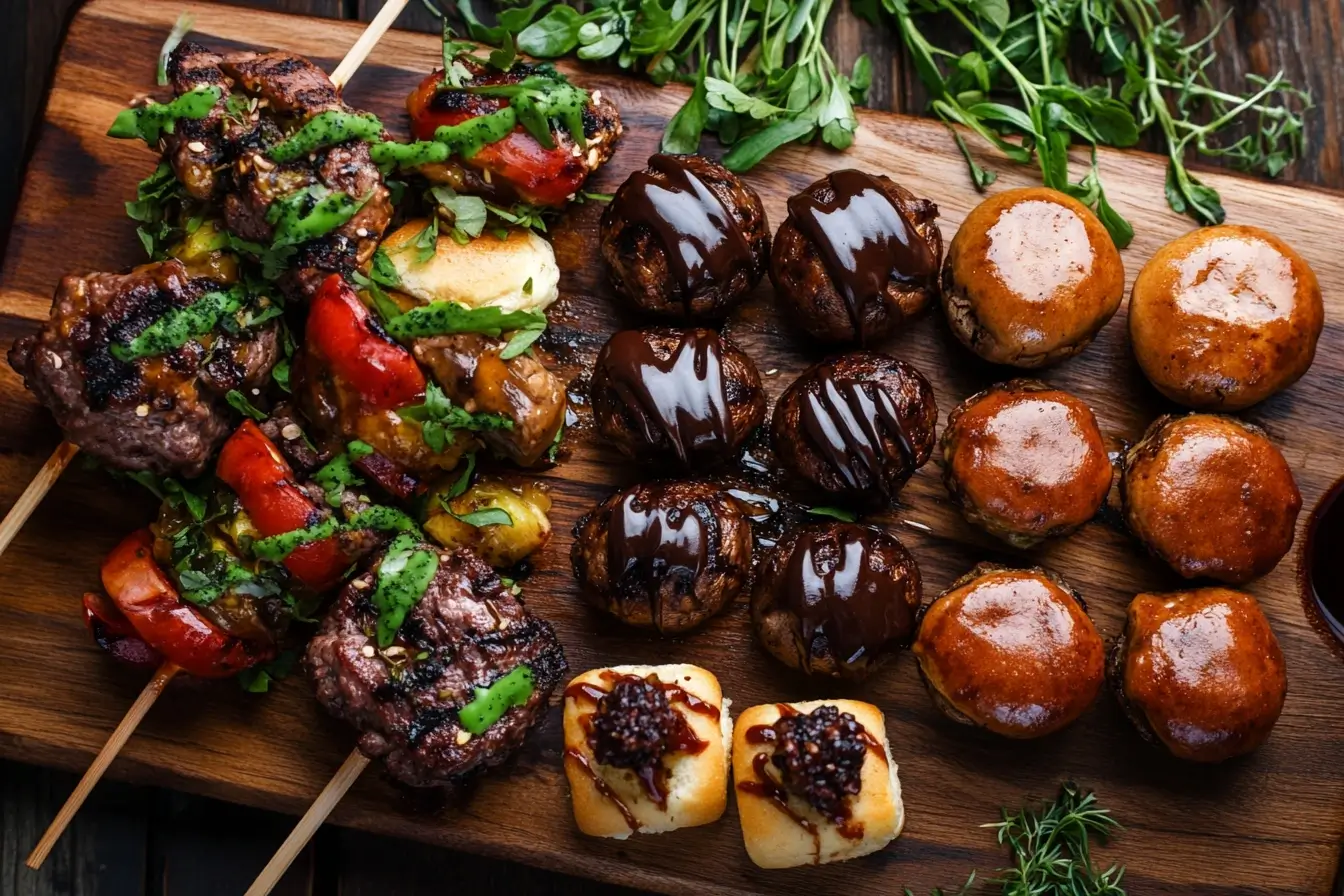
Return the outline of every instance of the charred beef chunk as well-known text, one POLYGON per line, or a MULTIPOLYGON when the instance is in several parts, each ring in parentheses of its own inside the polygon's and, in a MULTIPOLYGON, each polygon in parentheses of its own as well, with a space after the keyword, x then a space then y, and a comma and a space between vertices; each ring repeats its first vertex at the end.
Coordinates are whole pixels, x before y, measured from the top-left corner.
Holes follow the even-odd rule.
MULTIPOLYGON (((359 748, 369 757, 382 758, 391 777, 412 787, 451 785, 464 774, 499 764, 523 743, 526 732, 544 716, 550 695, 567 668, 562 650, 550 625, 532 615, 502 582, 498 575, 469 549, 441 554, 437 570, 421 599, 407 615, 394 646, 379 650, 375 634, 378 612, 372 603, 377 567, 355 578, 342 592, 307 649, 304 662, 319 702, 332 714, 347 721, 360 731, 359 748), (475 698, 477 688, 488 687, 523 664, 530 668, 534 687, 524 703, 509 709, 483 733, 474 735, 461 725, 458 712, 475 698)), ((420 549, 439 552, 443 549, 421 544, 420 549)))
POLYGON ((773 724, 776 745, 772 760, 780 772, 785 786, 830 820, 840 823, 849 817, 847 799, 860 793, 861 772, 866 753, 862 727, 850 713, 842 713, 834 706, 821 706, 807 714, 784 715, 773 724))
POLYGON ((635 770, 649 769, 656 765, 668 749, 668 735, 679 719, 662 687, 635 676, 626 676, 617 681, 609 692, 600 699, 592 718, 592 732, 589 737, 589 744, 597 761, 604 765, 635 770))
POLYGON ((247 393, 263 384, 280 354, 278 331, 273 322, 232 336, 211 334, 187 342, 166 354, 124 361, 113 355, 111 346, 132 340, 168 312, 194 304, 207 293, 225 288, 212 280, 191 276, 180 261, 171 260, 142 266, 124 274, 102 273, 64 278, 56 291, 50 317, 39 333, 18 339, 8 354, 9 361, 38 399, 51 411, 67 438, 88 454, 120 469, 193 477, 200 474, 230 430, 233 417, 224 397, 233 388, 247 393))

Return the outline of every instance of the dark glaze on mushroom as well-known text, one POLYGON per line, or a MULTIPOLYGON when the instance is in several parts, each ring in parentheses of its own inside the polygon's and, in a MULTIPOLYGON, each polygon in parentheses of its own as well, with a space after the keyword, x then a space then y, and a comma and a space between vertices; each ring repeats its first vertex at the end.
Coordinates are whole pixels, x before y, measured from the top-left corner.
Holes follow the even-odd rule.
POLYGON ((629 176, 606 209, 601 222, 601 249, 612 270, 614 287, 645 311, 686 320, 720 318, 763 276, 770 240, 763 207, 757 194, 719 164, 701 156, 657 154, 648 159, 648 167, 629 176))
POLYGON ((712 329, 650 329, 622 331, 614 334, 598 355, 590 389, 595 419, 602 434, 636 458, 672 454, 683 464, 725 459, 763 421, 765 400, 756 368, 747 355, 712 329))
MULTIPOLYGON (((601 675, 605 688, 589 682, 577 682, 565 690, 565 697, 581 704, 591 703, 594 708, 579 718, 593 756, 599 764, 631 770, 639 779, 649 797, 662 809, 666 810, 668 793, 667 770, 661 761, 669 753, 699 754, 709 746, 708 742, 698 737, 674 704, 680 703, 689 711, 703 714, 717 721, 720 716, 719 708, 692 695, 676 684, 664 682, 652 674, 644 677, 607 671, 601 675)), ((625 807, 626 821, 633 817, 625 807)), ((620 800, 604 792, 619 805, 620 800)))
POLYGON ((773 751, 758 752, 753 761, 754 780, 736 783, 739 791, 766 799, 812 835, 819 856, 820 836, 815 824, 789 807, 788 795, 796 795, 836 826, 837 832, 849 839, 860 840, 864 835, 864 825, 852 821, 850 801, 860 793, 863 764, 870 750, 885 763, 886 757, 882 744, 849 713, 841 713, 836 706, 823 705, 804 715, 787 704, 777 704, 781 716, 772 724, 749 727, 745 735, 746 743, 756 745, 773 744, 773 751))
POLYGON ((1124 636, 1114 644, 1109 672, 1112 684, 1127 714, 1145 737, 1159 742, 1178 758, 1213 763, 1252 751, 1267 739, 1283 708, 1287 685, 1284 658, 1270 625, 1255 598, 1242 592, 1216 587, 1169 594, 1140 594, 1130 603, 1124 636))
POLYGON ((817 365, 802 374, 780 398, 771 424, 776 454, 785 469, 826 492, 848 494, 858 499, 893 498, 917 468, 927 461, 934 447, 937 410, 930 384, 913 366, 875 353, 855 352, 817 365))
POLYGON ((1184 578, 1208 577, 1230 584, 1242 583, 1270 572, 1291 549, 1302 499, 1288 461, 1259 428, 1232 417, 1192 413, 1184 417, 1166 416, 1154 422, 1141 440, 1125 456, 1120 489, 1126 523, 1138 539, 1184 578))
POLYGON ((1015 379, 970 397, 951 412, 941 441, 945 486, 969 522, 1019 548, 1027 548, 1048 537, 1066 535, 1093 518, 1104 502, 1112 484, 1113 468, 1094 414, 1081 399, 1036 381, 1015 379))
POLYGON ((732 602, 744 587, 750 567, 751 525, 738 502, 712 484, 701 482, 641 483, 609 498, 578 521, 571 556, 572 567, 587 601, 630 624, 674 634, 691 629, 732 602))
POLYGON ((801 671, 856 679, 865 677, 880 659, 910 642, 915 626, 915 614, 923 597, 919 567, 897 538, 884 531, 852 523, 834 522, 807 526, 787 534, 760 569, 752 601, 752 612, 756 633, 767 650, 782 662, 801 671))
POLYGON ((788 200, 789 217, 777 234, 771 272, 780 298, 792 307, 800 325, 812 335, 829 342, 852 341, 863 343, 889 333, 923 308, 936 293, 942 243, 934 220, 938 212, 933 203, 918 198, 886 178, 847 168, 829 175, 788 200), (841 319, 833 319, 832 311, 841 311, 841 319))

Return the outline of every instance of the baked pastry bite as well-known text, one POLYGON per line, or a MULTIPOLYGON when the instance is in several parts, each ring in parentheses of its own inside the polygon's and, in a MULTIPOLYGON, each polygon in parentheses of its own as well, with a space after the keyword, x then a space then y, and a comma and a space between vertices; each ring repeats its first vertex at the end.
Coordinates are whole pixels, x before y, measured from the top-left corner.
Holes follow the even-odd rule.
POLYGON ((1135 279, 1128 312, 1129 330, 1136 359, 1150 382, 1167 398, 1190 408, 1233 411, 1246 408, 1295 383, 1310 367, 1324 322, 1323 298, 1316 276, 1305 260, 1277 236, 1255 227, 1228 224, 1196 229, 1162 246, 1146 264, 1135 279))
POLYGON ((751 606, 754 629, 762 646, 782 663, 806 673, 857 680, 867 677, 879 663, 908 645, 913 636, 917 611, 923 598, 919 565, 896 536, 884 529, 837 521, 810 524, 787 532, 758 570, 751 606))
POLYGON ((1133 533, 1149 550, 1185 578, 1207 577, 1237 585, 1270 572, 1291 549, 1302 499, 1287 461, 1261 429, 1230 416, 1194 414, 1159 418, 1125 455, 1120 486, 1125 521, 1133 533))
POLYGON ((1144 737, 1160 744, 1180 759, 1215 763, 1254 750, 1267 739, 1282 710, 1286 694, 1286 667, 1278 642, 1258 602, 1248 594, 1219 586, 1166 594, 1140 594, 1129 604, 1124 635, 1113 644, 1109 667, 1110 680, 1123 708, 1144 737))
POLYGON ((571 789, 575 821, 584 834, 625 840, 633 833, 658 833, 715 822, 726 809, 728 761, 732 732, 729 700, 724 698, 715 675, 689 663, 654 666, 632 665, 590 670, 576 677, 564 691, 564 765, 571 789))
POLYGON ((1113 482, 1113 467, 1095 417, 1088 405, 1075 396, 1034 380, 1013 380, 969 397, 950 413, 941 441, 945 486, 969 523, 1019 548, 1027 548, 1049 537, 1069 534, 1093 518, 1104 502, 1113 482))
POLYGON ((799 327, 820 342, 868 344, 894 332, 924 310, 938 295, 943 240, 936 221, 939 209, 931 200, 919 198, 887 177, 849 169, 828 174, 788 200, 788 216, 778 230, 769 261, 778 304, 799 327))
POLYGON ((982 562, 926 608, 912 649, 934 704, 953 721, 981 727, 1010 738, 1026 739, 1044 736, 1068 726, 1092 704, 1104 681, 1104 644, 1079 598, 1060 578, 1040 569, 1011 569, 982 562))
POLYGON ((988 362, 1035 369, 1059 362, 1081 352, 1119 309, 1126 279, 1120 254, 1098 217, 1079 200, 1043 186, 1003 191, 986 199, 969 213, 951 242, 943 269, 942 302, 952 331, 965 346, 988 362))
POLYGON ((763 868, 782 868, 842 861, 879 851, 899 835, 905 823, 897 767, 891 756, 883 713, 870 703, 843 699, 758 705, 745 710, 736 721, 732 741, 733 767, 737 806, 747 852, 754 863, 763 868))

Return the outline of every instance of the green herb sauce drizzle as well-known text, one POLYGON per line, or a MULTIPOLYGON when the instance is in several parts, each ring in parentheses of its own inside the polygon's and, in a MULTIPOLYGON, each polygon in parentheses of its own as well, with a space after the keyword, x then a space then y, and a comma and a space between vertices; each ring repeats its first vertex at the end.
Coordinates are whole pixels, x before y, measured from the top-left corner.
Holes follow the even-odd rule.
POLYGON ((419 548, 420 540, 414 535, 404 533, 397 536, 389 546, 377 569, 377 581, 371 600, 379 614, 376 626, 377 640, 380 648, 386 649, 392 645, 407 614, 419 601, 436 574, 439 561, 437 552, 419 548))
POLYGON ((498 679, 487 688, 475 687, 473 700, 459 709, 458 716, 460 725, 473 735, 482 735, 511 708, 524 705, 530 698, 534 689, 532 669, 526 665, 519 665, 506 675, 498 679))

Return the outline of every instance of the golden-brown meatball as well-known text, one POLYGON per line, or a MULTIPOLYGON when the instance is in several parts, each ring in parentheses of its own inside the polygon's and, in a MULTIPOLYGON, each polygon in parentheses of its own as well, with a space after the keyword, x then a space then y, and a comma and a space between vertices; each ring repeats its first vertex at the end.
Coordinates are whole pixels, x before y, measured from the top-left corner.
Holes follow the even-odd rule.
POLYGON ((1102 506, 1111 486, 1114 471, 1092 409, 1077 397, 1031 380, 1014 380, 972 396, 951 412, 941 443, 946 488, 969 522, 1021 549, 1047 538, 1072 532, 1090 520, 1102 506))
POLYGON ((951 329, 968 348, 989 362, 1035 369, 1061 361, 1081 352, 1118 310, 1123 296, 1125 274, 1120 254, 1097 216, 1079 201, 1061 192, 1042 187, 1009 190, 989 197, 969 213, 951 242, 943 270, 943 304, 951 329))
POLYGON ((612 495, 578 521, 570 557, 574 573, 588 602, 633 626, 650 627, 664 633, 679 633, 691 629, 733 602, 746 585, 751 565, 751 524, 738 502, 710 482, 648 482, 612 495))
POLYGON ((867 503, 892 500, 918 468, 928 461, 936 444, 937 407, 930 382, 913 366, 881 354, 859 351, 832 358, 805 371, 779 399, 772 420, 772 437, 776 457, 786 472, 821 491, 867 503))
POLYGON ((1286 668, 1278 642, 1261 608, 1250 594, 1217 587, 1175 593, 1138 595, 1129 605, 1124 636, 1113 645, 1110 667, 1111 682, 1127 714, 1145 737, 1158 741, 1179 758, 1203 762, 1216 762, 1252 751, 1267 739, 1281 712, 1286 694, 1286 668))
POLYGON ((1295 383, 1311 365, 1324 320, 1323 300, 1315 274, 1302 257, 1278 237, 1257 228, 1238 224, 1197 229, 1163 246, 1143 268, 1134 283, 1129 310, 1129 331, 1138 363, 1152 384, 1169 399, 1192 408, 1234 410, 1246 408, 1295 383))
POLYGON ((769 229, 762 201, 754 190, 718 163, 702 156, 657 154, 648 159, 648 167, 629 176, 602 213, 599 242, 615 291, 641 311, 684 322, 722 319, 764 276, 770 249, 769 229))
POLYGON ((759 571, 751 606, 755 631, 765 649, 786 665, 804 672, 853 679, 865 678, 880 661, 909 643, 915 627, 915 614, 923 598, 918 564, 896 537, 886 531, 852 523, 830 522, 810 525, 789 532, 778 544, 759 571))
POLYGON ((826 176, 789 200, 789 215, 777 232, 771 255, 770 270, 779 303, 803 330, 822 342, 868 344, 899 329, 909 319, 922 311, 936 297, 943 239, 936 223, 938 208, 932 201, 921 199, 884 176, 845 169, 826 176))
POLYGON ((1069 725, 1091 705, 1104 680, 1104 644, 1078 598, 1061 580, 1039 569, 1013 570, 982 563, 931 603, 924 614, 912 649, 936 706, 956 721, 982 727, 1004 736, 1025 739, 1046 735, 1069 725))
POLYGON ((1193 413, 1184 417, 1166 416, 1152 423, 1142 440, 1126 454, 1121 479, 1121 494, 1127 526, 1149 549, 1185 578, 1205 576, 1234 585, 1269 573, 1292 546, 1301 497, 1288 463, 1262 430, 1231 417, 1193 413))
POLYGON ((759 374, 750 357, 725 337, 710 329, 655 328, 616 332, 600 351, 593 372, 589 394, 598 431, 631 457, 649 459, 672 457, 686 466, 727 460, 764 420, 766 402, 759 374))

